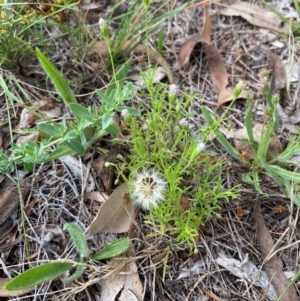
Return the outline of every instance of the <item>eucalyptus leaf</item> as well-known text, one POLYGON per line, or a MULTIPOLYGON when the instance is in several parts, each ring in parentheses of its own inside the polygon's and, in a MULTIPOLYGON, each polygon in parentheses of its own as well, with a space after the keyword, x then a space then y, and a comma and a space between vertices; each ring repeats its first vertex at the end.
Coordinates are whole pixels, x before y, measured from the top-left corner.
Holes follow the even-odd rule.
POLYGON ((65 224, 63 229, 66 230, 70 233, 71 237, 72 240, 76 248, 80 254, 81 258, 86 258, 86 260, 89 256, 89 252, 87 244, 83 233, 79 226, 73 223, 69 223, 65 224))
POLYGON ((53 263, 48 263, 35 267, 24 272, 20 274, 11 280, 5 285, 5 290, 12 291, 26 289, 42 283, 47 282, 56 278, 60 276, 72 268, 73 264, 65 262, 51 262, 53 263))
POLYGON ((122 238, 115 241, 109 245, 105 247, 101 250, 92 256, 91 258, 95 260, 100 260, 109 259, 117 256, 125 252, 129 247, 130 243, 130 239, 128 238, 122 238))

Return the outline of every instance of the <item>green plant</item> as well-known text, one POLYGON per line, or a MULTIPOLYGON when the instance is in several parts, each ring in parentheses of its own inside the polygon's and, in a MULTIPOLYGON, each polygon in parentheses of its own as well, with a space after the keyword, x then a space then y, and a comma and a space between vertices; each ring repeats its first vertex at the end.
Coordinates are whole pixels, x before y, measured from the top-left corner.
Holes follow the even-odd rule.
POLYGON ((185 110, 191 101, 193 96, 177 97, 175 91, 167 92, 167 87, 163 84, 153 84, 151 77, 145 79, 147 89, 144 95, 144 100, 150 102, 151 111, 144 108, 145 113, 141 117, 127 116, 123 122, 130 135, 122 143, 128 144, 131 152, 127 168, 131 171, 128 179, 123 175, 131 190, 131 198, 146 209, 150 209, 150 213, 146 218, 146 222, 152 225, 162 234, 167 232, 174 235, 180 243, 187 243, 190 248, 197 252, 194 239, 198 235, 199 227, 203 225, 207 219, 214 215, 218 215, 221 200, 237 199, 239 195, 239 187, 225 188, 223 184, 221 170, 225 163, 225 159, 221 157, 214 159, 213 154, 205 150, 209 129, 204 127, 196 139, 191 137, 188 124, 184 120, 193 114, 186 114, 185 110), (185 196, 189 199, 188 204, 183 204, 185 196))
POLYGON ((45 70, 54 83, 63 100, 75 116, 75 120, 68 122, 64 120, 60 123, 56 123, 49 120, 38 125, 38 127, 30 131, 39 135, 39 142, 26 141, 17 145, 12 142, 10 152, 8 155, 2 150, 0 150, 0 173, 7 173, 14 170, 16 164, 24 164, 25 170, 32 170, 35 164, 53 160, 65 155, 75 153, 79 155, 83 155, 87 147, 107 133, 114 134, 119 134, 118 128, 112 124, 115 112, 127 109, 129 113, 136 115, 140 114, 137 110, 124 106, 124 102, 133 97, 131 84, 124 85, 124 80, 131 64, 131 60, 127 61, 116 74, 104 93, 99 90, 96 91, 98 96, 102 99, 103 104, 101 109, 95 106, 88 108, 78 104, 73 92, 70 88, 65 80, 58 71, 49 61, 43 53, 37 49, 37 54, 39 59, 45 70), (56 148, 51 151, 51 146, 56 148))
POLYGON ((71 223, 65 224, 64 229, 70 233, 73 243, 80 255, 80 259, 74 262, 59 260, 34 267, 20 274, 6 283, 5 288, 10 291, 20 290, 30 288, 42 283, 50 281, 62 275, 66 272, 71 270, 74 265, 76 266, 76 270, 70 277, 61 280, 66 283, 69 283, 77 279, 85 272, 88 262, 90 259, 98 261, 112 258, 120 255, 126 251, 130 244, 130 239, 126 238, 122 238, 115 241, 93 255, 89 255, 88 247, 81 229, 76 224, 71 223))
POLYGON ((269 85, 265 85, 265 92, 268 106, 265 112, 265 119, 262 130, 263 134, 259 142, 254 139, 252 115, 252 103, 248 94, 247 107, 245 118, 245 124, 249 139, 245 142, 251 146, 254 154, 254 158, 252 161, 244 159, 237 150, 231 145, 220 131, 215 125, 218 121, 213 118, 206 108, 203 108, 204 115, 208 123, 213 129, 220 144, 243 165, 249 168, 249 172, 243 174, 244 182, 252 184, 260 194, 264 194, 260 186, 260 180, 262 173, 272 178, 282 188, 286 195, 294 201, 297 206, 300 206, 300 197, 297 188, 300 183, 300 178, 299 174, 290 170, 291 166, 297 166, 297 163, 290 160, 295 153, 300 147, 300 141, 299 137, 291 137, 289 144, 281 154, 275 158, 271 158, 268 153, 271 136, 278 133, 278 127, 279 121, 276 106, 278 102, 278 95, 272 95, 268 86, 269 85))

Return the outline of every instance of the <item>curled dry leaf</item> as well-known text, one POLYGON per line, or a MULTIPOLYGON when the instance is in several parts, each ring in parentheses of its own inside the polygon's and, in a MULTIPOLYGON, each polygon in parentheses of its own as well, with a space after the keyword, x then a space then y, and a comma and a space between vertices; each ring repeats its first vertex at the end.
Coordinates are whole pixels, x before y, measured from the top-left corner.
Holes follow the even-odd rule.
MULTIPOLYGON (((172 84, 174 80, 173 78, 173 74, 168 64, 164 58, 155 50, 151 49, 151 48, 144 45, 139 45, 132 51, 137 54, 143 53, 142 54, 148 55, 149 53, 150 58, 154 59, 164 70, 168 78, 170 84, 172 84)), ((95 53, 101 56, 105 56, 108 55, 109 51, 108 52, 108 47, 105 41, 100 41, 90 45, 92 54, 93 53, 95 53)), ((131 46, 132 42, 126 42, 121 46, 120 51, 126 51, 131 46)))
POLYGON ((91 224, 89 230, 89 235, 94 235, 99 232, 120 233, 128 232, 134 216, 135 210, 135 206, 131 201, 129 197, 129 189, 126 184, 122 184, 117 188, 115 190, 101 207, 97 215, 91 224))
POLYGON ((39 101, 34 102, 29 106, 23 109, 21 114, 20 119, 18 126, 21 129, 28 128, 36 124, 37 124, 40 119, 39 114, 42 114, 49 118, 53 119, 54 118, 60 117, 62 114, 61 108, 57 105, 55 101, 49 98, 46 98, 39 101))
POLYGON ((282 91, 286 89, 286 75, 284 66, 281 61, 280 57, 276 54, 268 50, 267 49, 266 54, 268 61, 269 67, 272 71, 271 83, 270 85, 271 91, 274 95, 276 93, 280 95, 282 91))
POLYGON ((226 67, 220 54, 217 48, 213 45, 207 45, 205 51, 208 66, 209 70, 212 80, 214 89, 218 95, 221 91, 225 90, 228 84, 228 77, 226 67))
MULTIPOLYGON (((228 102, 229 102, 233 100, 233 89, 231 88, 227 88, 223 90, 219 93, 217 100, 217 107, 219 107, 228 102)), ((243 90, 241 94, 239 95, 239 99, 247 99, 247 97, 248 91, 243 90)), ((250 97, 251 99, 251 96, 250 97)))
MULTIPOLYGON (((274 243, 272 238, 265 224, 265 222, 261 213, 261 209, 260 198, 256 202, 254 209, 254 216, 255 214, 257 233, 258 241, 261 251, 262 258, 265 260, 269 258, 264 264, 264 268, 267 274, 269 279, 278 295, 282 293, 289 283, 289 281, 286 277, 283 272, 283 263, 276 253, 274 255, 274 243)), ((283 301, 295 301, 299 300, 294 286, 291 286, 283 296, 280 300, 283 301)))
POLYGON ((239 2, 234 2, 230 5, 225 8, 221 9, 220 14, 228 16, 239 16, 248 21, 250 24, 267 29, 282 33, 288 33, 290 29, 287 24, 282 24, 282 22, 276 14, 267 9, 261 7, 261 6, 244 1, 239 2))
POLYGON ((201 34, 199 33, 192 36, 182 45, 179 51, 179 60, 180 66, 184 68, 186 70, 188 69, 191 55, 194 48, 197 43, 202 42, 207 44, 211 44, 211 23, 209 15, 209 6, 205 6, 204 16, 204 20, 202 28, 201 34))

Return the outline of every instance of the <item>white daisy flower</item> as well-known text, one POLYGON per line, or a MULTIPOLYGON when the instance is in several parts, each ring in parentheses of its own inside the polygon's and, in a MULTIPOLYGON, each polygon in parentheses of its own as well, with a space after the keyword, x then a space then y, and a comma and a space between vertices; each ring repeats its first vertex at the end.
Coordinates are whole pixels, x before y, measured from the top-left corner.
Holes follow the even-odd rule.
POLYGON ((158 202, 165 200, 165 193, 167 189, 167 184, 166 180, 162 177, 158 171, 153 170, 149 171, 144 169, 138 172, 137 172, 134 178, 131 183, 131 195, 132 199, 144 209, 149 209, 157 206, 158 202))

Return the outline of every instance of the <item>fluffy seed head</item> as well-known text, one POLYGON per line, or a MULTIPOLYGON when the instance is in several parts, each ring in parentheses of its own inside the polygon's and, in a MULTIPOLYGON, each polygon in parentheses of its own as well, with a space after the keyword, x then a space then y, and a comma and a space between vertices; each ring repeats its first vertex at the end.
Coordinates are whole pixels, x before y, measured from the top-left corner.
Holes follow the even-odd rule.
POLYGON ((132 199, 144 209, 148 209, 153 208, 157 206, 158 202, 165 200, 165 193, 167 189, 167 183, 165 179, 161 176, 159 172, 155 170, 148 171, 144 169, 138 172, 137 172, 134 178, 131 183, 131 195, 132 199))

